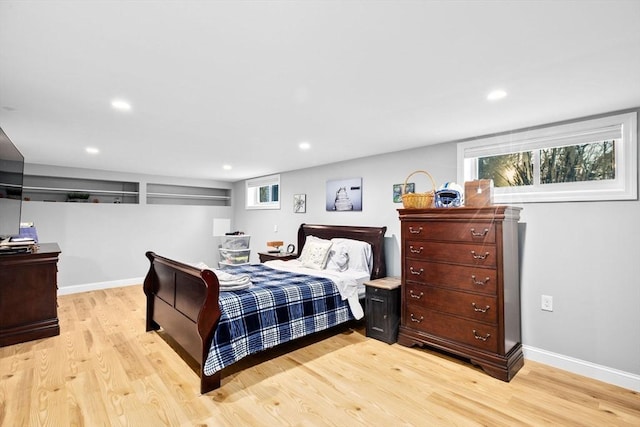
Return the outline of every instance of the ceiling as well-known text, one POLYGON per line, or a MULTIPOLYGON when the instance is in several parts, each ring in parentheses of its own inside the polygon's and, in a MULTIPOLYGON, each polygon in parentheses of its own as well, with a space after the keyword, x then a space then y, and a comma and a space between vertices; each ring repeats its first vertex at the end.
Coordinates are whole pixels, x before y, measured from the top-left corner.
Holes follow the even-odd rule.
POLYGON ((0 125, 31 163, 231 181, 308 167, 640 106, 640 0, 580 1, 346 1, 1 1, 0 6, 0 125), (131 111, 117 111, 110 106, 115 98, 130 102, 131 111), (500 88, 509 94, 499 101, 487 101, 488 92, 500 88), (311 145, 305 152, 297 147, 303 140, 311 145), (87 154, 86 147, 98 148, 99 154, 87 154))

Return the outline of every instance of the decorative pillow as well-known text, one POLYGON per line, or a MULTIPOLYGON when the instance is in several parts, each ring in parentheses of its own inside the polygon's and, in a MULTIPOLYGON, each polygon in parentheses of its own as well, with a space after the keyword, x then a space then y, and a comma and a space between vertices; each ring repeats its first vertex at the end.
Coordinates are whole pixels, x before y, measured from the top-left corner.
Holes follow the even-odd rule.
POLYGON ((334 245, 341 244, 347 248, 348 256, 348 269, 352 271, 359 271, 371 273, 373 268, 372 251, 370 243, 351 239, 341 238, 334 238, 330 240, 334 245))
POLYGON ((299 259, 302 266, 314 269, 321 270, 325 268, 332 243, 331 241, 322 239, 312 236, 308 236, 299 259))
POLYGON ((349 257, 348 250, 347 246, 341 243, 333 243, 329 252, 328 261, 327 259, 326 269, 335 271, 342 272, 346 271, 349 267, 349 257))

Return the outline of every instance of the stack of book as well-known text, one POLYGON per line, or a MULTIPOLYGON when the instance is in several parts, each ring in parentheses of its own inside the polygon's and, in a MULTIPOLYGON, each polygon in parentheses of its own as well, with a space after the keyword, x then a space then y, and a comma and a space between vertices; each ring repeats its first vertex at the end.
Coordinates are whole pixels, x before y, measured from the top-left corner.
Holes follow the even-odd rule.
POLYGON ((35 252, 36 243, 34 239, 29 237, 13 237, 0 241, 0 254, 7 254, 26 253, 35 252))

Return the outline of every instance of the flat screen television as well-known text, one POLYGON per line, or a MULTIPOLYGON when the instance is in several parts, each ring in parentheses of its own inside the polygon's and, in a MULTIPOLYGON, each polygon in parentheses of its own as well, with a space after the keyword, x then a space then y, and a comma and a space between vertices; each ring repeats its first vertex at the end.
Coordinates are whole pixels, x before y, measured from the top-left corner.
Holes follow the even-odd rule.
POLYGON ((5 238, 18 235, 20 230, 24 164, 24 158, 20 152, 0 127, 0 238, 5 238))

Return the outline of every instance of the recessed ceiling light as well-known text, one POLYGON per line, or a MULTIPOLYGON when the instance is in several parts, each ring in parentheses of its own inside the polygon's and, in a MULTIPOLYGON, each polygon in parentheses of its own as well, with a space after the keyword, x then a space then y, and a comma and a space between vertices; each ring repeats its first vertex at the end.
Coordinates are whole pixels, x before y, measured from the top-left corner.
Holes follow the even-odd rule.
POLYGON ((221 167, 225 170, 231 170, 232 168, 232 166, 228 164, 225 164, 221 167))
POLYGON ((499 89, 498 90, 494 90, 490 92, 487 96, 487 100, 492 101, 498 100, 503 98, 507 96, 507 95, 506 91, 499 89))
POLYGON ((98 148, 92 147, 88 147, 84 150, 88 153, 91 154, 99 154, 100 152, 98 148))
POLYGON ((116 99, 111 102, 111 105, 114 109, 122 111, 130 111, 132 107, 130 103, 124 100, 120 99, 116 99))
POLYGON ((303 142, 299 143, 299 149, 302 150, 309 150, 311 146, 310 143, 306 142, 303 142))

